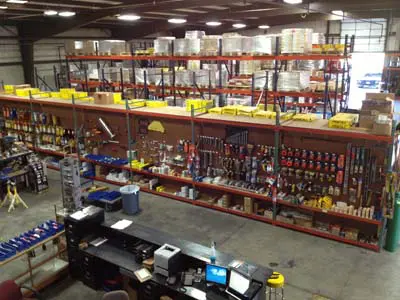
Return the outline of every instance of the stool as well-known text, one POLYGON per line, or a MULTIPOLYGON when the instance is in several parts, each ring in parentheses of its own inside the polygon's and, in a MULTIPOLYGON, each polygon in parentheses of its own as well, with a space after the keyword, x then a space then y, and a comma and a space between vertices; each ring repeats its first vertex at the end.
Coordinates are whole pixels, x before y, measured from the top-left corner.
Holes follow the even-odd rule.
POLYGON ((281 296, 281 300, 285 299, 284 298, 284 286, 285 280, 283 275, 277 272, 273 272, 273 273, 269 278, 267 281, 267 286, 269 289, 269 291, 267 291, 267 294, 269 294, 269 300, 272 300, 272 294, 274 291, 275 298, 273 299, 277 300, 277 296, 281 296), (280 288, 281 288, 281 294, 277 293, 277 289, 280 288))

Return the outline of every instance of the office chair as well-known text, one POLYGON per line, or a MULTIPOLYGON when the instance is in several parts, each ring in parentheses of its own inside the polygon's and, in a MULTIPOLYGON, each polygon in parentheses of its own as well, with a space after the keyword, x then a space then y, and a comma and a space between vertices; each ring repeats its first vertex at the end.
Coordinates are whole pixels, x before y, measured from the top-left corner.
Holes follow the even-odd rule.
POLYGON ((37 291, 29 287, 25 286, 19 286, 12 280, 8 280, 1 283, 0 284, 0 300, 18 300, 31 299, 44 300, 37 291), (29 298, 23 297, 23 295, 21 289, 25 289, 30 290, 33 294, 33 298, 29 298))
POLYGON ((109 292, 104 295, 103 294, 102 300, 129 300, 129 296, 126 291, 121 290, 117 290, 119 291, 115 291, 109 292))

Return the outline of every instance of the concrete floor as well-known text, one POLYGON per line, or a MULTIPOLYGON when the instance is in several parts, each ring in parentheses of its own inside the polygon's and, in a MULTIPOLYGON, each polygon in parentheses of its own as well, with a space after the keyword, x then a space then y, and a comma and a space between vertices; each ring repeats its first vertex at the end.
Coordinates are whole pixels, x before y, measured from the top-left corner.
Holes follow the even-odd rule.
MULTIPOLYGON (((263 223, 191 205, 141 192, 140 204, 143 211, 140 215, 132 218, 135 222, 171 233, 185 239, 209 246, 211 240, 216 241, 218 250, 224 251, 265 266, 276 265, 275 269, 284 274, 287 282, 285 289, 286 299, 304 300, 309 299, 326 299, 321 296, 334 300, 400 299, 400 255, 386 252, 377 253, 344 244, 273 226, 263 223)), ((0 211, 0 238, 9 238, 54 216, 54 204, 61 205, 59 173, 50 171, 50 191, 41 195, 22 193, 23 199, 29 204, 29 209, 20 208, 8 215, 3 207, 0 211)), ((46 299, 56 299, 93 300, 101 299, 101 292, 93 291, 79 282, 65 280, 45 291, 46 299)), ((12 271, 8 268, 0 271, 1 280, 12 271)), ((118 212, 114 214, 128 219, 131 218, 118 212)))

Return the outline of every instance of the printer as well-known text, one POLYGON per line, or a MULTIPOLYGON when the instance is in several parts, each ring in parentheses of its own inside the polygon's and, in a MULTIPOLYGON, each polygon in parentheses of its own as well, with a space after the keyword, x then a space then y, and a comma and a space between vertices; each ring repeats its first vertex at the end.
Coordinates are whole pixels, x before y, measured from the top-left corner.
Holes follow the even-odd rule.
POLYGON ((181 249, 174 246, 167 244, 165 244, 154 252, 154 272, 162 275, 168 277, 173 274, 177 272, 179 269, 181 249))

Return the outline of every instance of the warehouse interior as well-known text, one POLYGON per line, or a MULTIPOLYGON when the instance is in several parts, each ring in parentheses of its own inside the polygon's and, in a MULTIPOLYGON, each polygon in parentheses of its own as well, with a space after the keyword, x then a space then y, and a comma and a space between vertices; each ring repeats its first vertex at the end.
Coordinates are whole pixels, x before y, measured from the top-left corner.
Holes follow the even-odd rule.
POLYGON ((137 0, 0 0, 0 300, 46 299, 161 300, 267 300, 274 299, 323 300, 396 299, 400 297, 398 248, 400 236, 399 118, 400 104, 400 5, 397 0, 374 1, 370 0, 137 0))

